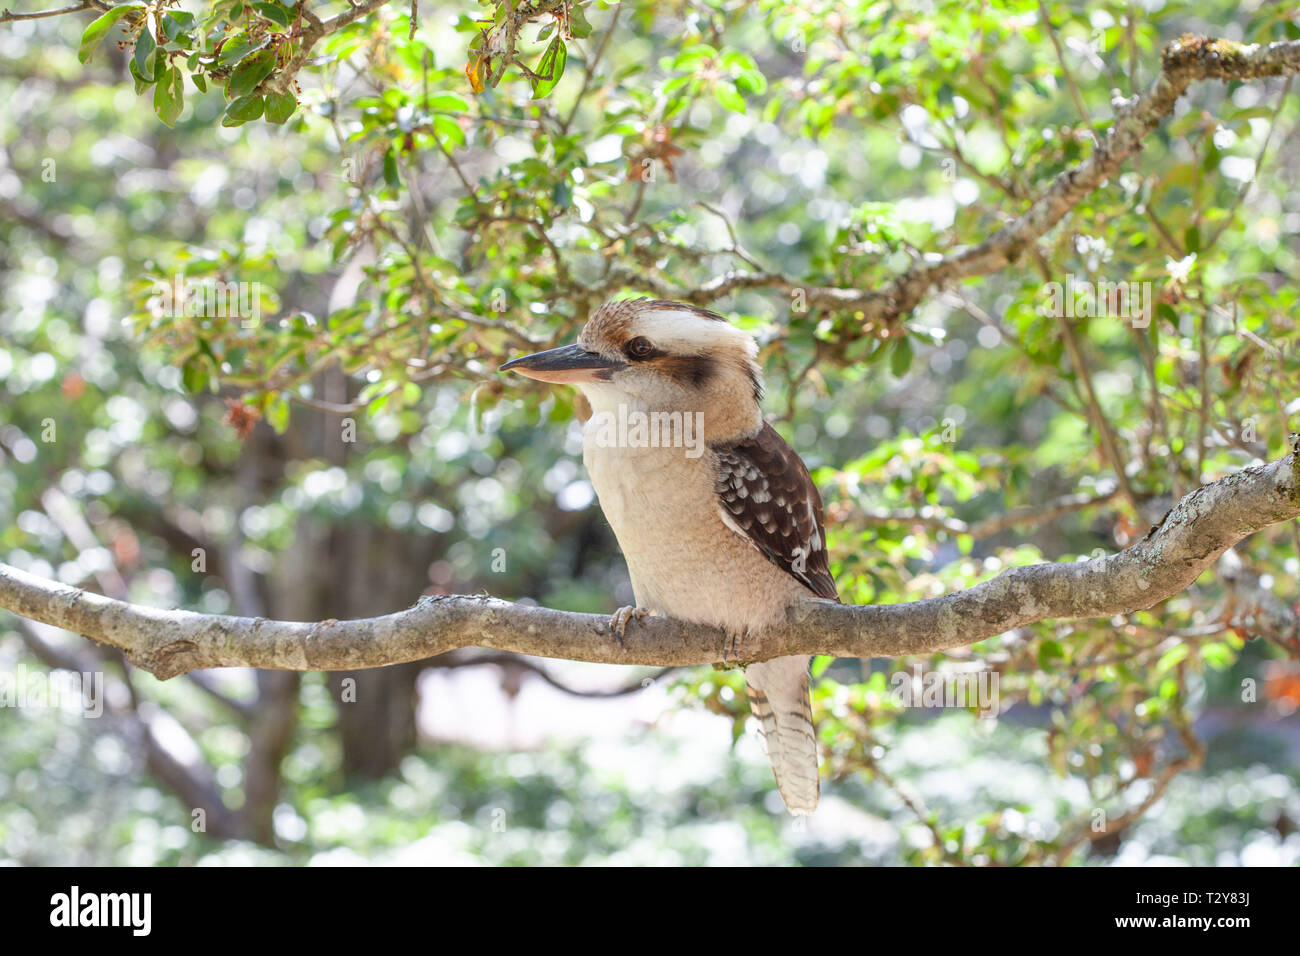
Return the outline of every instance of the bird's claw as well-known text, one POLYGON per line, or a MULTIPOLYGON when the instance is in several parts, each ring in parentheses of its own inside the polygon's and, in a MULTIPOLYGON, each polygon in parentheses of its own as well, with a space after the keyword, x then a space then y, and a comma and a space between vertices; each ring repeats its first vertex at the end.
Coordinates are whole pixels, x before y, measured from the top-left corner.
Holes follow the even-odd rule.
POLYGON ((723 654, 723 664, 729 666, 733 665, 739 659, 741 644, 741 637, 737 634, 728 634, 726 643, 723 654))
POLYGON ((623 606, 610 617, 610 627, 620 647, 625 649, 623 640, 628 623, 634 619, 639 621, 652 613, 644 607, 623 606))

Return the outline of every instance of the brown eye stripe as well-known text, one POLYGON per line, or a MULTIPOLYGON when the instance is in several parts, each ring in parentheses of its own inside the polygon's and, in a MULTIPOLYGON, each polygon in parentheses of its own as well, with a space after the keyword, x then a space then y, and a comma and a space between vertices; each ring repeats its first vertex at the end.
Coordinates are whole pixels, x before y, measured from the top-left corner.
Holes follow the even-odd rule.
POLYGON ((712 357, 704 355, 676 355, 655 347, 643 352, 633 348, 634 344, 644 341, 649 342, 638 337, 625 344, 623 348, 624 355, 632 362, 642 364, 653 361, 658 369, 681 384, 696 387, 702 387, 715 375, 717 368, 716 362, 712 357))
POLYGON ((717 367, 714 358, 702 355, 669 356, 658 363, 658 367, 675 380, 683 384, 698 388, 706 384, 715 375, 717 367))

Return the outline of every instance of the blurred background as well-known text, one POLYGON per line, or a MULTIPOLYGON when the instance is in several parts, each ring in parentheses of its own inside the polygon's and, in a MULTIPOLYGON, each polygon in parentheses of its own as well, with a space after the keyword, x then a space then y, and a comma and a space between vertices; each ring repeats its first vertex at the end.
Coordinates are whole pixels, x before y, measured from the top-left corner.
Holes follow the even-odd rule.
MULTIPOLYGON (((145 606, 300 620, 342 619, 395 612, 425 594, 473 593, 603 614, 633 601, 625 568, 583 470, 571 396, 494 373, 507 357, 568 341, 604 297, 643 293, 706 301, 760 339, 771 420, 810 466, 827 502, 832 567, 845 602, 915 601, 984 579, 1013 564, 1081 559, 1126 547, 1196 484, 1284 454, 1300 408, 1295 319, 1300 215, 1300 107, 1288 79, 1196 84, 1143 150, 1017 265, 929 298, 902 323, 881 329, 801 301, 799 283, 872 288, 919 257, 982 241, 1093 149, 1118 97, 1142 93, 1157 77, 1162 45, 1187 32, 1249 42, 1300 38, 1295 6, 1268 2, 909 3, 648 2, 553 4, 440 3, 389 4, 322 39, 299 77, 293 117, 232 123, 220 88, 198 89, 203 61, 172 60, 187 100, 176 117, 127 71, 142 29, 126 17, 83 65, 77 48, 95 11, 0 24, 0 561, 145 606), (166 308, 159 292, 238 282, 244 312, 166 308), (514 18, 523 63, 564 55, 549 84, 490 56, 514 18), (700 297, 707 281, 730 271, 779 273, 797 288, 756 281, 723 298, 700 297), (1132 283, 1149 321, 1087 297, 1099 282, 1132 283), (1051 282, 1083 289, 1076 314, 1053 312, 1051 282)), ((208 671, 160 682, 91 641, 0 613, 0 861, 17 864, 1295 864, 1300 858, 1297 530, 1293 523, 1250 537, 1183 596, 1114 620, 1045 623, 925 660, 816 661, 814 703, 823 743, 823 808, 803 825, 783 814, 736 671, 620 668, 463 650, 418 663, 350 673, 208 671), (996 674, 997 717, 968 706, 905 706, 910 675, 996 674), (103 674, 104 714, 17 697, 62 671, 103 674)), ((183 1, 208 41, 291 32, 290 7, 183 1)))

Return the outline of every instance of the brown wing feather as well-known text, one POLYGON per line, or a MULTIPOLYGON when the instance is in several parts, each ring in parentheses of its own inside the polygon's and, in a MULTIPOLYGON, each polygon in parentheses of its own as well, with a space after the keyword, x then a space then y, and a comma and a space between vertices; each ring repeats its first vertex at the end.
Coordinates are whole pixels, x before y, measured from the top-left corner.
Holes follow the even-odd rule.
POLYGON ((830 573, 823 524, 823 508, 820 496, 802 460, 769 424, 765 423, 751 440, 711 446, 718 466, 714 485, 724 519, 772 562, 796 578, 817 596, 838 601, 837 587, 830 573))

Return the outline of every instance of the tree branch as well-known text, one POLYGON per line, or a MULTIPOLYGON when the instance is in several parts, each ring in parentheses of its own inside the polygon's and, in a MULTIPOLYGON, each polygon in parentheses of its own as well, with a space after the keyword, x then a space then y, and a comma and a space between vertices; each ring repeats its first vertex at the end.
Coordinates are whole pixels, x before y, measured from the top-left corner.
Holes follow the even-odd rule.
MULTIPOLYGON (((721 631, 657 617, 632 625, 621 647, 612 634, 608 617, 513 604, 487 596, 425 597, 412 608, 377 618, 303 623, 145 608, 42 579, 0 563, 0 606, 30 619, 61 627, 120 648, 134 664, 164 679, 198 668, 232 666, 303 670, 357 669, 418 660, 463 647, 477 646, 544 657, 651 666, 698 665, 724 660, 726 637, 721 631)), ((986 582, 939 597, 906 604, 853 606, 811 599, 792 608, 785 624, 744 640, 743 657, 756 661, 787 654, 816 653, 842 657, 887 657, 934 652, 973 643, 1043 619, 1107 617, 1153 606, 1187 588, 1225 550, 1252 533, 1300 515, 1300 435, 1292 435, 1292 454, 1205 485, 1183 498, 1143 540, 1120 553, 1087 561, 1013 567, 986 582)))
POLYGON ((1116 113, 1102 141, 1088 158, 1060 173, 1027 211, 978 244, 945 256, 928 255, 889 281, 868 289, 812 286, 780 274, 768 272, 730 272, 692 290, 657 288, 656 293, 705 304, 747 288, 772 288, 788 294, 801 289, 809 305, 840 311, 854 311, 867 330, 894 326, 932 293, 969 278, 993 274, 1018 260, 1031 245, 1061 221, 1079 202, 1117 174, 1125 160, 1141 149, 1146 135, 1168 116, 1191 84, 1198 80, 1236 81, 1300 74, 1300 39, 1261 45, 1186 36, 1165 47, 1161 73, 1145 95, 1113 101, 1116 113))
POLYGON ((15 13, 8 9, 0 11, 0 23, 24 20, 31 20, 52 17, 96 8, 91 2, 82 2, 68 7, 32 12, 21 12, 15 13))
MULTIPOLYGON (((237 815, 225 806, 215 782, 205 766, 187 764, 164 745, 151 722, 140 711, 127 677, 128 705, 113 706, 111 694, 106 709, 116 720, 95 721, 96 729, 107 732, 116 732, 142 746, 148 768, 190 808, 204 808, 208 815, 207 832, 217 838, 242 836, 237 815)), ((57 647, 44 640, 33 625, 20 619, 18 623, 19 636, 32 654, 49 667, 86 674, 103 673, 103 661, 86 658, 73 651, 57 647)))
POLYGON ((454 652, 429 660, 428 665, 433 668, 450 669, 488 665, 525 671, 536 675, 545 683, 566 694, 580 698, 608 699, 631 695, 640 692, 661 679, 675 672, 675 668, 665 668, 622 686, 606 689, 582 689, 572 686, 557 678, 544 667, 522 656, 507 652, 478 652, 470 656, 454 652))
POLYGON ((1039 525, 1057 520, 1065 515, 1109 502, 1120 493, 1117 485, 1110 490, 1097 494, 1077 493, 1064 495, 1041 506, 1027 506, 1018 508, 971 523, 944 515, 941 509, 902 513, 886 512, 863 512, 852 516, 858 523, 875 527, 902 524, 957 535, 967 534, 977 540, 987 538, 1019 525, 1039 525))
POLYGON ((260 93, 274 92, 283 94, 288 91, 297 74, 308 60, 315 45, 323 38, 340 30, 390 2, 390 0, 361 0, 355 3, 349 0, 350 5, 348 9, 327 20, 323 21, 306 7, 306 0, 299 0, 297 7, 307 24, 298 40, 298 47, 284 67, 258 87, 260 93))

